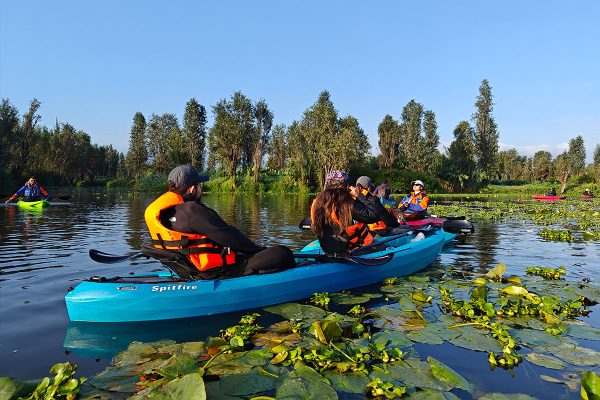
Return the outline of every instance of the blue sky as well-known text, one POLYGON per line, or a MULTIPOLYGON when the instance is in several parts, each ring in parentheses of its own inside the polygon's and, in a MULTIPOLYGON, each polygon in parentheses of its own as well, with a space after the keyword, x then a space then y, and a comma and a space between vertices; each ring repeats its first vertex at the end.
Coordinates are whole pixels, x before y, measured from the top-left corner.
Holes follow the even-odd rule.
POLYGON ((174 113, 181 118, 186 102, 193 96, 207 108, 212 123, 212 105, 239 89, 252 100, 265 99, 274 113, 276 123, 290 124, 315 102, 321 90, 328 90, 341 117, 350 114, 357 117, 377 153, 377 126, 387 113, 399 120, 403 106, 413 98, 436 113, 442 144, 448 145, 453 139, 452 131, 459 121, 470 120, 481 80, 489 79, 495 99, 494 116, 499 127, 501 148, 514 147, 528 156, 542 148, 557 156, 575 135, 583 135, 590 163, 593 150, 600 141, 600 7, 599 1, 377 1, 174 1, 122 0, 84 1, 0 0, 0 97, 9 99, 23 114, 34 97, 42 102, 40 113, 44 125, 53 126, 55 121, 66 122, 88 133, 96 144, 112 144, 120 151, 126 152, 133 115, 140 110, 147 118, 153 113, 174 113))

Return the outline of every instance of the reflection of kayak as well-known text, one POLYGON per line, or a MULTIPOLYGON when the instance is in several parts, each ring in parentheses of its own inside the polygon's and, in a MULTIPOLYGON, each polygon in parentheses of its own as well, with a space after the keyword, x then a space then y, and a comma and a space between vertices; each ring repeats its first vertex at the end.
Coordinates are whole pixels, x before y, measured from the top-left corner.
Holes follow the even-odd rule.
POLYGON ((567 199, 566 198, 566 196, 544 196, 546 195, 536 196, 535 195, 531 197, 536 200, 554 201, 567 199))
MULTIPOLYGON (((247 276, 220 280, 184 281, 168 272, 110 278, 97 278, 83 281, 65 296, 68 314, 72 321, 109 322, 164 320, 217 314, 260 307, 308 297, 316 292, 344 290, 375 283, 391 277, 408 275, 425 268, 438 256, 444 244, 455 236, 442 230, 426 231, 424 239, 411 242, 415 235, 411 233, 388 243, 387 249, 363 256, 371 258, 389 256, 390 260, 381 265, 371 266, 348 262, 322 262, 301 266, 277 273, 247 276)), ((318 254, 320 249, 317 241, 305 247, 299 254, 318 254)))
POLYGON ((36 209, 48 207, 51 203, 49 201, 44 199, 45 200, 33 201, 25 201, 21 200, 17 202, 17 206, 21 208, 36 208, 36 209))

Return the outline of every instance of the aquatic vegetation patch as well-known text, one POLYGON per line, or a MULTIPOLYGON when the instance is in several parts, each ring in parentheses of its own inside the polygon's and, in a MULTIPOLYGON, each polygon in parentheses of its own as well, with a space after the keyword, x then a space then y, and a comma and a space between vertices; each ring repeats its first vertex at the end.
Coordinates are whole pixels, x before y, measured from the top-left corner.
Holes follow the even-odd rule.
POLYGON ((561 266, 557 268, 550 268, 539 266, 534 267, 530 267, 526 268, 526 274, 529 275, 539 276, 547 280, 557 280, 561 279, 561 277, 566 275, 566 266, 561 266))
POLYGON ((570 230, 554 229, 549 229, 545 228, 538 232, 538 236, 539 235, 548 240, 559 241, 574 241, 574 236, 570 230))

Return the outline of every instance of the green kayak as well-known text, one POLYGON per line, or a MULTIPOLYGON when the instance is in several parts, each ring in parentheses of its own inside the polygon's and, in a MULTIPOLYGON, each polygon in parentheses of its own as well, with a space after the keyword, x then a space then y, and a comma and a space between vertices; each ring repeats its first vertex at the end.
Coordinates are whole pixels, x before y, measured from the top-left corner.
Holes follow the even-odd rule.
POLYGON ((17 206, 21 208, 25 208, 29 209, 33 208, 38 209, 47 207, 51 204, 50 203, 49 201, 44 199, 45 200, 33 201, 18 201, 17 206))

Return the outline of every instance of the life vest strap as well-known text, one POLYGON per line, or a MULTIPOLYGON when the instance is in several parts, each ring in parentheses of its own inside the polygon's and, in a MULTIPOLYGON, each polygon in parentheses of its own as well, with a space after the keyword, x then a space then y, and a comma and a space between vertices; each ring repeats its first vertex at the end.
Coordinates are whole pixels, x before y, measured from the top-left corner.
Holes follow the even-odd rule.
POLYGON ((218 246, 215 242, 207 238, 201 239, 190 239, 186 236, 184 236, 179 240, 164 240, 158 235, 159 239, 153 239, 152 241, 154 245, 157 245, 171 247, 183 247, 203 245, 207 245, 218 246))

